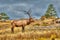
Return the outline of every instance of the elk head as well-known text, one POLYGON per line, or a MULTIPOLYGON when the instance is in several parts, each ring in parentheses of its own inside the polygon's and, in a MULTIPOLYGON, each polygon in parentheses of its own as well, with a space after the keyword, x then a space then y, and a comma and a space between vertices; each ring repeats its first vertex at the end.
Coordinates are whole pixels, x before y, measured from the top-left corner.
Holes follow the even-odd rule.
POLYGON ((34 19, 33 18, 29 18, 30 23, 31 22, 34 22, 34 19))
POLYGON ((26 15, 27 14, 29 18, 28 21, 29 21, 28 24, 31 24, 29 23, 34 22, 34 20, 31 15, 31 9, 27 10, 29 11, 24 11, 26 15))
POLYGON ((31 9, 29 9, 26 13, 29 17, 29 22, 34 22, 34 20, 31 15, 31 9))

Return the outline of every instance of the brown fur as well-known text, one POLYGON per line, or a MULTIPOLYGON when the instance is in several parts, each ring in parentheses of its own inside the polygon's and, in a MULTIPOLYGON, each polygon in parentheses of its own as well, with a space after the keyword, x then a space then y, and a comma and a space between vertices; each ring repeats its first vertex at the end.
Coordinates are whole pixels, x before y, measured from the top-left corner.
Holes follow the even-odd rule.
POLYGON ((11 22, 12 27, 11 30, 13 33, 14 31, 14 27, 22 27, 22 32, 24 32, 24 30, 25 26, 30 24, 30 23, 35 21, 31 18, 23 20, 13 20, 13 22, 11 22))

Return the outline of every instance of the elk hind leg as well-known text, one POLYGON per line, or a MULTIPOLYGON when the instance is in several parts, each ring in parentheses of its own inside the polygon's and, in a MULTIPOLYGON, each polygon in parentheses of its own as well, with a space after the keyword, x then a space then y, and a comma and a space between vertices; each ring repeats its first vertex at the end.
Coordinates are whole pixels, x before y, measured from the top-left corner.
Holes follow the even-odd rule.
POLYGON ((12 33, 14 33, 14 27, 11 28, 12 33))

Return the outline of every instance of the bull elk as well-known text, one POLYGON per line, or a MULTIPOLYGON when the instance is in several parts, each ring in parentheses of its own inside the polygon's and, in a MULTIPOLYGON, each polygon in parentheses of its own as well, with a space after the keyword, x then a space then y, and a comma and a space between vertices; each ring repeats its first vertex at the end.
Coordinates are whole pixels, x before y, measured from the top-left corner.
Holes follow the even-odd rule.
POLYGON ((11 31, 14 32, 14 27, 22 27, 22 32, 24 32, 25 26, 30 24, 31 22, 35 22, 34 21, 29 12, 30 10, 27 12, 28 11, 23 11, 26 12, 27 15, 28 13, 29 19, 21 20, 14 20, 11 22, 12 28, 11 26, 11 31))

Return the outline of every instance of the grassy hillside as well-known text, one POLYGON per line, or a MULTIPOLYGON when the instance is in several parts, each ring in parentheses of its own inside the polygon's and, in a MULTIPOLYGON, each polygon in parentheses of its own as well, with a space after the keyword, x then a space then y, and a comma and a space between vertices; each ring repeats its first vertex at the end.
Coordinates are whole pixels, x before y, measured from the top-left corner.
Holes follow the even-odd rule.
MULTIPOLYGON (((57 29, 48 29, 49 28, 48 25, 42 23, 47 21, 36 20, 35 22, 31 23, 30 25, 28 25, 25 27, 25 32, 22 32, 22 28, 21 27, 16 27, 14 28, 14 33, 11 32, 11 20, 9 20, 5 22, 0 22, 0 40, 48 40, 48 39, 53 39, 51 38, 52 34, 54 38, 56 38, 57 40, 60 40, 59 38, 60 38, 59 34, 60 35, 60 30, 57 29), (40 29, 42 27, 44 28, 44 27, 47 27, 47 29, 40 29), (45 26, 43 27, 43 26, 45 26)), ((50 21, 51 22, 51 21, 50 21)))

